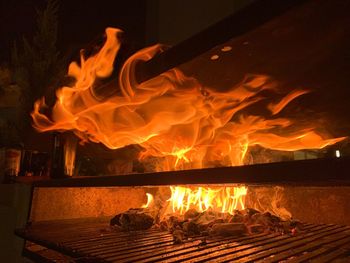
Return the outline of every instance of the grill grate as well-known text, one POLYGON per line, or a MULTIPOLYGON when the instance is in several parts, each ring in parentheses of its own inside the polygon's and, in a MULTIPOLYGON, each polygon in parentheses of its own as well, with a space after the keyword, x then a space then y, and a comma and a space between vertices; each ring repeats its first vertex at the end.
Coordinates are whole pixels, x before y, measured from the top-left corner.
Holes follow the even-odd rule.
MULTIPOLYGON (((187 240, 184 244, 174 245, 172 241, 172 236, 168 233, 155 230, 128 232, 117 232, 109 229, 107 219, 92 220, 88 219, 78 219, 80 220, 57 221, 36 223, 24 229, 15 230, 17 234, 29 241, 61 253, 72 258, 73 261, 82 262, 187 262, 227 262, 231 261, 240 262, 301 262, 305 261, 318 262, 328 262, 334 260, 341 262, 350 262, 350 226, 306 224, 303 232, 295 236, 275 234, 261 234, 252 236, 234 237, 208 237, 204 246, 202 237, 197 237, 187 240)), ((40 252, 30 251, 35 254, 40 252)))

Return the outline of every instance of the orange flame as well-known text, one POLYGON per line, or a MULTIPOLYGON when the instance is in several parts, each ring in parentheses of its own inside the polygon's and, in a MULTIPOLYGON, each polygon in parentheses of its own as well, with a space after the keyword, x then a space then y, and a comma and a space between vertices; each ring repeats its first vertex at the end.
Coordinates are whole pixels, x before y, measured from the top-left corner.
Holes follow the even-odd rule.
MULTIPOLYGON (((219 92, 203 86, 196 80, 185 76, 179 69, 173 69, 141 84, 137 82, 134 76, 136 63, 150 59, 157 53, 162 51, 162 47, 158 45, 146 48, 136 53, 125 62, 119 75, 118 85, 121 92, 103 100, 97 99, 94 92, 94 84, 97 79, 107 77, 113 72, 113 63, 121 45, 118 39, 119 29, 106 28, 107 39, 101 51, 86 59, 81 52, 80 65, 74 62, 69 65, 68 74, 77 80, 72 87, 63 87, 57 91, 57 100, 53 108, 51 118, 41 112, 46 107, 44 99, 36 101, 32 112, 33 126, 40 132, 55 130, 71 130, 83 141, 100 142, 112 150, 133 144, 140 144, 144 149, 139 158, 160 157, 164 162, 160 170, 191 168, 202 168, 218 162, 222 165, 243 165, 250 146, 257 145, 271 149, 289 151, 305 149, 319 149, 338 142, 345 138, 326 139, 316 132, 314 126, 300 131, 292 120, 274 117, 293 100, 307 92, 303 90, 293 91, 276 103, 272 102, 266 106, 272 114, 269 118, 258 116, 240 114, 242 110, 264 99, 259 93, 267 89, 274 93, 277 84, 268 77, 261 75, 247 75, 243 81, 226 92, 219 92)), ((244 207, 243 197, 246 193, 246 187, 228 187, 217 190, 201 187, 195 190, 181 187, 171 187, 173 195, 170 200, 173 210, 182 213, 194 205, 201 211, 215 207, 231 213, 235 209, 244 207)))
POLYGON ((234 210, 239 210, 244 209, 244 201, 247 190, 246 186, 236 187, 232 187, 210 188, 200 187, 193 189, 189 187, 185 187, 177 186, 175 187, 171 186, 171 196, 169 200, 171 208, 173 213, 183 214, 190 209, 194 208, 198 211, 202 212, 210 209, 214 211, 225 213, 229 213, 233 214, 234 210))
MULTIPOLYGON (((321 148, 339 141, 344 138, 324 139, 311 128, 307 130, 298 130, 292 134, 274 132, 293 125, 293 121, 282 118, 266 119, 262 117, 238 115, 238 112, 263 99, 257 94, 264 89, 275 89, 274 85, 268 77, 260 75, 249 75, 239 84, 227 92, 219 92, 201 86, 195 79, 184 76, 178 69, 171 70, 141 84, 137 83, 134 76, 136 62, 150 60, 162 47, 158 45, 141 50, 129 58, 122 68, 119 78, 119 85, 122 95, 114 95, 101 102, 94 95, 93 85, 96 79, 109 76, 113 70, 113 61, 120 47, 117 35, 121 30, 110 28, 106 29, 107 40, 99 53, 86 59, 82 54, 80 66, 74 62, 69 66, 68 74, 77 80, 72 87, 63 87, 57 91, 57 100, 52 110, 51 118, 41 113, 42 109, 46 107, 43 99, 36 102, 32 115, 34 126, 38 131, 63 130, 71 130, 84 141, 100 142, 113 150, 132 144, 139 144, 145 149, 141 156, 143 158, 150 156, 165 158, 166 169, 199 168, 206 166, 211 162, 221 161, 229 165, 239 165, 244 162, 244 158, 250 146, 257 145, 271 149, 292 151, 296 150, 321 148), (233 117, 237 117, 238 121, 232 121, 233 117)), ((273 115, 277 114, 292 100, 307 92, 298 90, 289 94, 277 103, 270 103, 268 107, 273 115)))
POLYGON ((147 203, 141 206, 143 208, 149 208, 152 203, 153 203, 154 199, 152 194, 148 193, 146 193, 147 197, 147 203))

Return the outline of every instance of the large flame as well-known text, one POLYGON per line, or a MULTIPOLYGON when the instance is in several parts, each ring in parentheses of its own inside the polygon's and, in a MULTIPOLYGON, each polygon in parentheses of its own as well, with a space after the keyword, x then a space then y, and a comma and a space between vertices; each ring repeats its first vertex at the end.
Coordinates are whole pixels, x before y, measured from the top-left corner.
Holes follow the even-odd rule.
POLYGON ((195 188, 187 187, 175 186, 177 187, 171 187, 171 196, 168 202, 170 202, 171 212, 176 213, 183 214, 190 209, 193 208, 200 212, 206 211, 210 209, 217 212, 233 214, 234 210, 240 210, 245 208, 244 203, 247 190, 246 186, 236 187, 222 187, 218 188, 200 187, 195 188))
MULTIPOLYGON (((249 147, 256 145, 275 150, 292 151, 304 149, 319 149, 340 141, 345 138, 326 139, 316 132, 314 127, 299 129, 291 119, 276 117, 291 101, 308 92, 304 90, 295 90, 279 100, 268 103, 267 109, 270 113, 269 117, 242 114, 242 110, 260 101, 270 99, 260 95, 262 90, 268 90, 272 93, 276 91, 276 83, 266 76, 260 75, 247 75, 242 81, 227 92, 219 92, 208 87, 204 87, 196 80, 186 76, 178 69, 171 70, 143 83, 138 83, 134 77, 135 65, 141 61, 147 61, 163 49, 159 44, 137 52, 126 61, 121 70, 116 88, 121 91, 102 101, 95 96, 94 85, 98 79, 107 77, 113 72, 113 63, 121 45, 118 37, 119 29, 106 28, 107 41, 97 54, 87 58, 81 55, 80 65, 74 62, 69 65, 68 75, 75 78, 75 85, 63 87, 57 91, 57 100, 53 108, 51 118, 41 112, 46 108, 44 99, 37 101, 32 112, 33 124, 38 131, 71 130, 83 141, 100 142, 112 150, 133 144, 141 145, 144 150, 140 155, 140 160, 150 157, 157 157, 163 161, 158 170, 207 167, 214 164, 227 165, 243 165, 249 147)), ((240 188, 228 188, 222 193, 203 188, 191 191, 186 188, 172 188, 172 193, 180 195, 187 200, 180 204, 172 197, 175 210, 183 211, 193 204, 193 200, 197 200, 198 210, 204 210, 211 206, 206 200, 214 197, 216 205, 228 211, 236 208, 235 194, 240 188), (226 204, 216 195, 230 195, 226 204)))
POLYGON ((117 36, 120 30, 109 27, 106 31, 107 39, 102 49, 95 55, 85 59, 82 54, 80 65, 74 62, 69 67, 68 75, 72 76, 77 80, 72 87, 63 87, 57 91, 57 100, 52 110, 51 118, 41 113, 46 104, 43 99, 36 102, 32 115, 34 126, 38 131, 63 130, 71 130, 84 141, 100 142, 112 150, 132 144, 139 144, 145 149, 139 158, 145 158, 149 156, 162 157, 165 161, 162 170, 185 167, 200 168, 211 162, 221 162, 227 165, 241 165, 249 146, 256 145, 271 149, 290 151, 305 149, 318 149, 337 142, 344 138, 325 139, 314 131, 313 127, 297 131, 290 129, 294 124, 290 119, 274 117, 292 100, 307 92, 302 90, 292 92, 278 102, 272 102, 267 106, 273 115, 269 119, 257 116, 237 114, 243 109, 263 99, 258 93, 263 90, 276 88, 268 77, 260 75, 249 75, 239 84, 227 92, 219 92, 204 87, 194 79, 187 77, 177 69, 171 70, 141 84, 137 83, 134 77, 135 63, 148 60, 161 50, 161 46, 157 45, 141 50, 129 58, 122 68, 119 78, 119 87, 122 93, 101 101, 94 96, 93 85, 97 79, 109 76, 113 70, 113 62, 121 45, 117 36), (280 132, 287 127, 289 132, 280 132))

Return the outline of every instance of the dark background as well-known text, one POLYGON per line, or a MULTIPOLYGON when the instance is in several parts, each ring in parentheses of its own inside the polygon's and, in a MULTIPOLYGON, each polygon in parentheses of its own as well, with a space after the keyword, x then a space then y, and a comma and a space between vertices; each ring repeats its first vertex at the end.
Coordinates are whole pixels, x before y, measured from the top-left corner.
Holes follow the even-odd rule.
MULTIPOLYGON (((136 49, 145 45, 146 6, 147 1, 132 0, 124 1, 107 1, 103 0, 95 1, 89 0, 81 1, 59 0, 57 48, 63 53, 68 52, 73 53, 82 48, 100 39, 103 35, 105 28, 109 26, 120 28, 125 31, 128 37, 132 42, 136 49)), ((46 4, 46 0, 1 0, 0 12, 0 32, 1 38, 0 47, 2 60, 8 59, 9 54, 9 50, 13 44, 13 41, 22 38, 22 36, 30 37, 36 31, 36 8, 43 9, 46 4)))
MULTIPOLYGON (((219 1, 209 0, 193 0, 189 1, 183 0, 174 1, 170 0, 130 0, 126 1, 120 0, 73 0, 60 0, 59 4, 58 47, 63 53, 67 51, 73 53, 101 38, 106 27, 118 27, 124 31, 128 40, 135 49, 159 42, 172 45, 177 43, 204 29, 214 23, 231 14, 243 6, 249 4, 253 0, 223 0, 219 1)), ((8 59, 10 48, 14 40, 19 39, 23 36, 29 37, 35 30, 36 8, 45 8, 46 0, 0 0, 0 60, 8 59)))
MULTIPOLYGON (((160 42, 169 45, 175 45, 236 11, 243 6, 249 4, 253 0, 223 0, 219 2, 211 0, 193 0, 189 1, 181 0, 176 1, 168 0, 137 0, 121 1, 93 0, 79 1, 59 0, 57 47, 60 53, 69 56, 69 61, 78 59, 80 49, 90 47, 100 43, 103 38, 105 28, 110 26, 120 28, 124 31, 129 54, 145 46, 160 42)), ((288 41, 282 42, 277 38, 276 42, 281 44, 269 50, 271 40, 279 34, 283 36, 285 31, 276 30, 271 32, 265 32, 260 39, 256 35, 252 38, 257 41, 249 41, 250 45, 243 45, 244 48, 257 48, 265 43, 267 52, 253 56, 248 52, 248 59, 241 58, 233 53, 231 65, 238 67, 233 71, 221 70, 222 67, 214 67, 207 73, 205 62, 210 52, 191 63, 187 63, 190 70, 185 72, 198 78, 206 84, 211 86, 219 81, 232 78, 232 74, 245 73, 262 73, 278 77, 277 73, 270 69, 271 61, 277 60, 287 67, 289 63, 282 63, 286 56, 272 56, 276 49, 291 46, 288 41)), ((300 61, 301 66, 297 68, 289 67, 287 71, 287 76, 308 65, 309 71, 305 71, 305 75, 314 82, 306 86, 314 90, 321 89, 325 91, 322 98, 315 92, 315 97, 305 96, 307 105, 316 100, 323 101, 320 105, 324 105, 322 110, 335 109, 332 119, 336 121, 335 117, 347 115, 348 107, 345 101, 349 96, 348 89, 343 88, 347 81, 342 72, 346 71, 345 66, 338 70, 342 64, 348 67, 349 55, 348 49, 343 47, 349 43, 344 41, 340 42, 335 46, 331 41, 326 41, 330 47, 338 52, 341 59, 331 63, 333 67, 327 67, 328 63, 324 63, 326 74, 311 74, 314 67, 311 60, 303 56, 300 61), (340 103, 328 104, 339 100, 340 103), (332 72, 332 78, 326 77, 332 72), (331 83, 326 84, 329 79, 331 83), (333 75, 332 71, 337 71, 333 75), (338 47, 340 43, 342 47, 338 47)), ((11 47, 15 41, 25 37, 30 38, 36 30, 36 9, 44 9, 47 0, 0 0, 0 64, 9 61, 11 47)), ((321 57, 312 46, 320 46, 326 51, 332 50, 323 44, 325 38, 322 34, 326 25, 331 24, 327 19, 335 20, 337 9, 331 10, 332 4, 329 4, 328 15, 324 20, 325 25, 313 25, 305 29, 305 32, 319 32, 321 41, 311 45, 307 49, 315 53, 316 59, 321 57)), ((291 50, 301 50, 300 55, 306 48, 303 44, 295 47, 292 45, 291 50)), ((344 118, 333 126, 344 126, 344 118)), ((241 49, 235 48, 239 55, 245 54, 241 49)), ((240 80, 243 76, 236 76, 233 81, 240 80)), ((341 131, 337 136, 343 135, 341 131)))

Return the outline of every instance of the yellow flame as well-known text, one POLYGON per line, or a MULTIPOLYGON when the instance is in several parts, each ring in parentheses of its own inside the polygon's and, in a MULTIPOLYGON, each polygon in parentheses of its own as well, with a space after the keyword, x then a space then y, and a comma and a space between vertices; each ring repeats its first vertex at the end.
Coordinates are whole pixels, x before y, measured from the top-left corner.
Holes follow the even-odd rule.
POLYGON ((147 203, 143 205, 142 204, 142 208, 149 208, 151 204, 152 204, 154 199, 152 194, 148 193, 146 193, 147 197, 147 203))
POLYGON ((176 186, 170 186, 171 192, 171 197, 167 200, 170 204, 171 209, 173 213, 183 214, 191 208, 193 208, 200 212, 205 211, 209 209, 215 211, 225 213, 229 213, 233 214, 235 210, 240 210, 245 208, 245 198, 247 191, 247 187, 243 186, 237 187, 222 187, 218 188, 202 187, 192 188, 188 187, 176 186))

